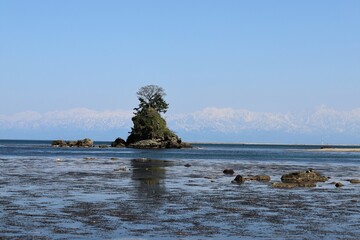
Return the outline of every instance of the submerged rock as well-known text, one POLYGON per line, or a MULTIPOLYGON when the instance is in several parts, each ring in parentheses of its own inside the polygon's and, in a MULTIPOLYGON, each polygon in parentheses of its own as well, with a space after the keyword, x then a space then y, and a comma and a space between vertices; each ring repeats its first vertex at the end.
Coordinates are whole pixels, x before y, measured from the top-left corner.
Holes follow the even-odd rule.
POLYGON ((257 175, 255 176, 250 177, 243 179, 246 181, 260 181, 267 182, 271 180, 270 176, 266 175, 257 175))
POLYGON ((274 182, 276 183, 272 183, 272 187, 277 188, 287 188, 285 189, 296 188, 305 187, 307 188, 316 187, 316 184, 313 182, 294 182, 290 183, 278 182, 274 182))
POLYGON ((319 173, 311 169, 307 171, 305 171, 295 172, 283 175, 280 180, 284 183, 303 183, 310 182, 314 183, 319 182, 324 182, 328 180, 329 179, 325 176, 320 175, 319 173))

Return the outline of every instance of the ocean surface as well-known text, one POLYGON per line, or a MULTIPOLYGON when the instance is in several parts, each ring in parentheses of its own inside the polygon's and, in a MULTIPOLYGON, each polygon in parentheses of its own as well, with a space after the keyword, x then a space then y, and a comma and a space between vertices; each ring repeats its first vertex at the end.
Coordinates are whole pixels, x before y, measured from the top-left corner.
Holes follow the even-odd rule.
MULTIPOLYGON (((290 145, 230 144, 195 144, 193 149, 148 150, 112 148, 52 148, 49 141, 28 141, 0 140, 0 239, 360 239, 360 184, 351 184, 348 179, 360 179, 360 152, 327 152, 317 151, 322 146, 290 145), (315 188, 277 189, 270 185, 274 182, 279 182, 282 174, 312 168, 330 178, 326 183, 318 183, 315 188), (255 175, 268 175, 272 178, 270 182, 247 181, 242 184, 231 183, 237 173, 245 177, 255 175), (235 174, 231 176, 223 174, 225 168, 234 168, 235 174), (345 185, 339 189, 335 187, 335 182, 340 182, 345 185)), ((95 142, 96 145, 111 144, 107 142, 95 142)))

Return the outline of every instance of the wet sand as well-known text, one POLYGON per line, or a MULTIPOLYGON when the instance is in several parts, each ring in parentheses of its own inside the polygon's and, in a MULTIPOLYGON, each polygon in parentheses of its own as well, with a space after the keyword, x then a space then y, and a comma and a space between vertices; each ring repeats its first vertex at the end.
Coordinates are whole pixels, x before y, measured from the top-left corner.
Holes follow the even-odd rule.
POLYGON ((315 149, 309 150, 307 151, 311 151, 328 152, 360 152, 360 148, 325 148, 321 149, 315 149))
POLYGON ((184 167, 189 162, 178 160, 163 160, 100 158, 70 158, 66 159, 40 158, 19 158, 17 159, 1 159, 2 165, 0 179, 0 211, 1 215, 0 230, 0 239, 14 238, 41 239, 211 239, 357 239, 360 234, 360 184, 349 184, 347 179, 359 177, 359 166, 351 165, 326 164, 311 165, 314 169, 331 178, 328 182, 318 184, 316 188, 276 189, 271 187, 271 183, 279 181, 282 174, 307 168, 302 164, 287 163, 223 161, 190 161, 191 167, 184 167), (271 182, 263 182, 249 181, 242 184, 232 184, 233 176, 224 175, 222 171, 226 168, 233 168, 236 174, 246 176, 264 174, 271 175, 271 182), (342 182, 345 186, 337 189, 332 181, 342 182))

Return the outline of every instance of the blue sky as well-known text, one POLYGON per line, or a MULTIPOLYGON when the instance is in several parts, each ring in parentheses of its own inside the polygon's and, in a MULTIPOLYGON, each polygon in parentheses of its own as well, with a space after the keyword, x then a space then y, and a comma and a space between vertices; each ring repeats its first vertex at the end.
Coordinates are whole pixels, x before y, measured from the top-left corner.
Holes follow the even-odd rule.
POLYGON ((23 133, 29 130, 34 138, 56 138, 64 132, 55 123, 60 117, 53 112, 75 119, 64 126, 71 132, 83 131, 88 133, 89 128, 71 125, 80 118, 94 121, 102 116, 113 116, 102 120, 95 126, 109 125, 106 131, 97 130, 96 137, 111 140, 111 132, 129 128, 132 124, 124 120, 137 104, 136 91, 142 86, 155 83, 165 88, 170 109, 167 115, 171 126, 192 140, 204 140, 200 133, 211 128, 214 141, 218 133, 219 141, 260 141, 266 131, 275 138, 274 132, 282 136, 278 141, 288 142, 307 141, 319 142, 323 136, 332 135, 330 142, 360 142, 360 118, 356 112, 360 107, 360 1, 274 1, 203 0, 191 1, 81 1, 34 1, 1 0, 0 7, 0 138, 23 138, 23 133), (199 121, 201 114, 210 114, 209 109, 220 118, 225 127, 235 123, 247 126, 238 130, 218 128, 218 119, 209 127, 207 121, 199 121), (272 116, 279 116, 283 119, 294 119, 287 127, 276 125, 271 129, 255 126, 252 121, 258 121, 262 115, 262 126, 272 126, 272 116), (333 118, 337 120, 330 125, 341 130, 331 132, 324 126, 324 121, 333 118), (245 121, 242 114, 245 109, 258 117, 245 121), (198 126, 198 135, 194 135, 195 130, 188 130, 191 124, 198 126), (236 117, 227 119, 230 110, 235 112, 236 117), (44 134, 44 128, 49 128, 49 134, 44 134), (115 117, 117 124, 110 125, 115 117), (299 140, 293 140, 294 136, 300 136, 299 140))

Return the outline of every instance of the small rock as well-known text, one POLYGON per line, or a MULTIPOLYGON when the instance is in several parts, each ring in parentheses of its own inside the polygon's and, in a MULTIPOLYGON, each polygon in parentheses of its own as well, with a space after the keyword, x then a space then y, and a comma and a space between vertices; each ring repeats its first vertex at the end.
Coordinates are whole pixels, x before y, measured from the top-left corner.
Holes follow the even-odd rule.
POLYGON ((225 174, 229 175, 233 175, 234 174, 234 170, 232 169, 226 169, 222 172, 225 174))
POLYGON ((340 188, 338 187, 343 187, 345 185, 340 182, 336 182, 338 183, 335 183, 335 187, 340 188))
POLYGON ((244 182, 244 178, 240 175, 237 175, 233 181, 231 182, 234 183, 243 183, 244 182))
POLYGON ((96 160, 96 158, 92 157, 85 157, 84 160, 96 160))
POLYGON ((192 165, 190 164, 186 164, 183 166, 187 167, 191 167, 192 165))
POLYGON ((100 145, 97 147, 102 148, 108 148, 110 146, 106 145, 100 145))
POLYGON ((360 184, 360 179, 351 179, 348 181, 352 184, 360 184))

